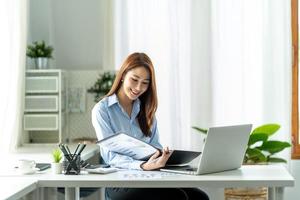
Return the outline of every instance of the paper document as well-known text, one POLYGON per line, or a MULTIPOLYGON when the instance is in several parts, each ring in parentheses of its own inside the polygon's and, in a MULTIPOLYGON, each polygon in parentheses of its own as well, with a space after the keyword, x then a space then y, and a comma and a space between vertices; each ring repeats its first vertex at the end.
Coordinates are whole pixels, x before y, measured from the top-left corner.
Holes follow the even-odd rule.
POLYGON ((149 172, 141 171, 135 170, 137 171, 131 171, 121 172, 119 175, 120 178, 125 179, 130 179, 134 180, 141 179, 160 179, 162 178, 162 174, 161 173, 153 172, 149 172))
POLYGON ((157 150, 155 147, 145 142, 130 136, 124 133, 120 133, 106 138, 97 142, 101 147, 104 147, 110 150, 110 151, 129 156, 137 160, 146 160, 152 156, 157 150))
MULTIPOLYGON (((174 176, 174 173, 165 172, 157 171, 148 171, 130 170, 120 170, 118 173, 119 178, 126 179, 130 179, 134 180, 141 179, 160 179, 164 177, 167 177, 174 176)), ((175 175, 178 177, 178 174, 175 175)))

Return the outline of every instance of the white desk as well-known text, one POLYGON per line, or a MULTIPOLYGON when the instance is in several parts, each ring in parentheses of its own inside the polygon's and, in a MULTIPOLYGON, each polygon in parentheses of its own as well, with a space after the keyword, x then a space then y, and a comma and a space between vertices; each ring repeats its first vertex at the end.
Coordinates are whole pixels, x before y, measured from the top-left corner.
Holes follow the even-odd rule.
MULTIPOLYGON (((50 170, 37 173, 33 175, 19 175, 14 167, 16 166, 19 159, 29 159, 37 161, 35 162, 48 163, 52 162, 51 152, 52 152, 54 148, 57 148, 57 145, 50 146, 48 145, 40 146, 36 145, 38 146, 24 147, 19 148, 17 152, 11 153, 5 161, 5 165, 0 165, 0 181, 6 184, 1 184, 0 199, 17 199, 33 191, 38 188, 38 183, 39 177, 43 175, 52 176, 50 170)), ((81 157, 83 160, 87 160, 100 152, 99 145, 87 145, 83 151, 81 157)), ((76 147, 76 143, 69 146, 72 152, 76 147)))
POLYGON ((18 199, 33 191, 38 188, 37 185, 37 180, 33 179, 21 180, 18 178, 11 178, 13 177, 7 178, 8 177, 5 178, 1 177, 1 182, 5 184, 1 184, 0 200, 1 199, 9 200, 12 199, 18 199))
MULTIPOLYGON (((37 179, 37 187, 65 187, 69 193, 67 197, 79 199, 79 187, 86 187, 103 188, 108 187, 133 187, 137 188, 146 187, 150 188, 155 187, 165 188, 168 187, 199 187, 214 188, 237 187, 251 187, 264 186, 269 188, 269 200, 275 200, 283 199, 283 191, 284 187, 290 187, 294 186, 294 180, 285 167, 281 166, 265 165, 267 166, 244 166, 237 170, 198 176, 188 175, 173 174, 161 172, 149 172, 127 171, 118 171, 120 172, 104 175, 87 174, 79 175, 52 175, 48 173, 31 175, 31 178, 37 179), (136 178, 132 177, 136 174, 136 178), (74 194, 70 194, 71 191, 74 194)), ((20 181, 24 178, 29 176, 20 176, 20 181)))
MULTIPOLYGON (((41 162, 48 163, 52 162, 53 159, 51 154, 54 149, 59 147, 58 146, 58 145, 38 145, 34 146, 31 146, 21 147, 15 152, 10 154, 8 160, 9 158, 10 163, 16 162, 17 160, 22 159, 29 159, 34 160, 37 162, 41 162)), ((94 144, 88 144, 81 154, 81 159, 86 160, 92 157, 98 153, 100 153, 100 149, 98 145, 94 144)), ((72 153, 76 148, 77 144, 72 144, 68 145, 72 153)))

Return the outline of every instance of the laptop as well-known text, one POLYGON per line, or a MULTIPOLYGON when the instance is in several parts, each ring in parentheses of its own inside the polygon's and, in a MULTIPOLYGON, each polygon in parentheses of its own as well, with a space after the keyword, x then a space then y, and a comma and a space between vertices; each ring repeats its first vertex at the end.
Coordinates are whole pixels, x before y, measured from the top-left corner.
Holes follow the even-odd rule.
POLYGON ((190 166, 170 167, 168 166, 160 169, 161 171, 170 172, 180 173, 185 174, 198 175, 219 172, 240 168, 243 162, 244 155, 246 151, 249 138, 252 127, 252 124, 245 124, 241 125, 218 127, 213 127, 208 129, 206 140, 202 150, 198 164, 197 168, 190 166))

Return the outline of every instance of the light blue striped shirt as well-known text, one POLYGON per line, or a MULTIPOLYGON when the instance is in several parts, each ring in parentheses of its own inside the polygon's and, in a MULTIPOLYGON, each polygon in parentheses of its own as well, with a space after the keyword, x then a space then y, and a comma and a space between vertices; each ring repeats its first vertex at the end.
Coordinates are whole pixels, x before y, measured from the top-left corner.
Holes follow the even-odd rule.
MULTIPOLYGON (((104 98, 95 105, 92 111, 92 122, 96 132, 98 140, 108 137, 119 132, 123 132, 127 134, 150 144, 162 150, 162 146, 159 142, 159 138, 156 119, 154 119, 153 124, 151 128, 151 137, 145 137, 142 132, 140 128, 138 123, 137 116, 140 110, 140 100, 138 99, 133 102, 133 106, 132 111, 130 117, 127 113, 122 107, 118 100, 117 96, 115 94, 104 98)), ((105 148, 100 147, 102 157, 105 162, 110 165, 114 167, 129 169, 141 169, 140 166, 144 161, 135 160, 131 157, 119 154, 112 152, 105 148)))

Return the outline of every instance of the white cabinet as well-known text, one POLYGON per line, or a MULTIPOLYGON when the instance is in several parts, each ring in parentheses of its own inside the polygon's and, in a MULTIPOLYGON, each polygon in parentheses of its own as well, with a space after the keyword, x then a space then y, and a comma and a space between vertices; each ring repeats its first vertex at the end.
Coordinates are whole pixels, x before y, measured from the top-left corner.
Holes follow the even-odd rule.
POLYGON ((49 70, 26 70, 25 87, 25 98, 23 122, 24 134, 26 134, 26 139, 25 143, 56 143, 65 142, 67 137, 65 133, 66 121, 65 119, 67 106, 65 105, 66 101, 66 81, 67 79, 64 71, 57 69, 53 69, 49 70))

